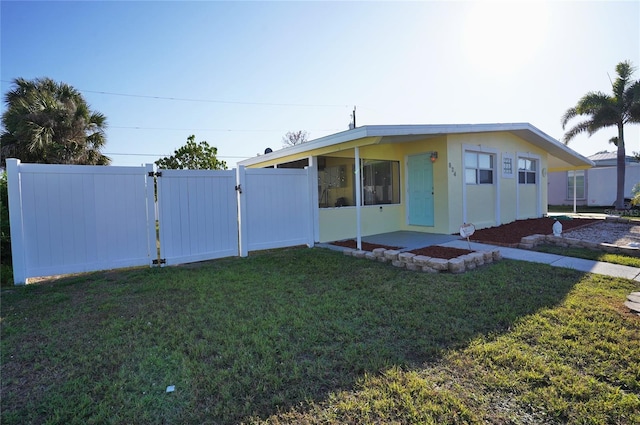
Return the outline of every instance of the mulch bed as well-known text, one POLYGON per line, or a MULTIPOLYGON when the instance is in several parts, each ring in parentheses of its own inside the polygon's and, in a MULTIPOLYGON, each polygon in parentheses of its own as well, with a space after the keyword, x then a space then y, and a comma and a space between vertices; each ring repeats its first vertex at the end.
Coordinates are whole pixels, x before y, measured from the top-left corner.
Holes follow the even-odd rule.
MULTIPOLYGON (((475 242, 478 242, 503 246, 517 246, 523 237, 538 234, 552 234, 552 227, 556 219, 545 217, 540 218, 521 220, 499 226, 475 231, 475 232, 469 239, 475 242)), ((434 258, 451 259, 474 252, 470 250, 445 247, 434 245, 410 251, 409 252, 434 258)), ((596 219, 567 219, 561 221, 563 228, 562 232, 603 221, 596 219)), ((362 249, 365 251, 372 251, 377 248, 384 248, 390 250, 395 250, 402 249, 402 247, 391 246, 362 242, 362 249)), ((331 242, 332 245, 356 249, 357 244, 355 239, 350 240, 331 242)))
POLYGON ((439 258, 448 260, 457 257, 475 252, 470 250, 454 248, 438 246, 434 245, 414 250, 408 252, 418 255, 421 255, 434 258, 439 258))
MULTIPOLYGON (((519 244, 522 238, 530 235, 539 234, 547 235, 553 233, 552 227, 556 219, 545 217, 540 218, 521 220, 495 227, 485 229, 477 230, 469 239, 476 242, 481 242, 504 246, 519 244)), ((569 220, 559 220, 563 227, 563 232, 602 221, 597 219, 573 219, 569 220)))
MULTIPOLYGON (((390 246, 371 243, 361 242, 362 250, 367 251, 372 251, 377 248, 384 248, 388 250, 394 250, 403 249, 400 247, 390 246)), ((353 249, 357 249, 357 241, 353 239, 349 240, 331 242, 331 245, 339 246, 353 249)))
MULTIPOLYGON (((445 247, 435 245, 408 251, 409 252, 418 255, 423 255, 429 257, 446 259, 446 260, 454 258, 474 252, 470 250, 445 247)), ((377 248, 384 248, 388 250, 395 250, 402 249, 402 247, 391 246, 362 242, 362 250, 367 251, 372 251, 377 248)), ((356 249, 357 245, 356 240, 348 240, 331 242, 332 245, 356 249)))

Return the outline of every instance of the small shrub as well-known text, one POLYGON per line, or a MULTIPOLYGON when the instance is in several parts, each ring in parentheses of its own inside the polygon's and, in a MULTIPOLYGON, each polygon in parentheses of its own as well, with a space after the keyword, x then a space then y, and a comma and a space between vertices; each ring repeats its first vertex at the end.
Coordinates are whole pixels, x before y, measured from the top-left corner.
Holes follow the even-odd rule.
POLYGON ((632 198, 631 203, 634 207, 640 205, 640 183, 636 183, 633 188, 632 191, 632 198))

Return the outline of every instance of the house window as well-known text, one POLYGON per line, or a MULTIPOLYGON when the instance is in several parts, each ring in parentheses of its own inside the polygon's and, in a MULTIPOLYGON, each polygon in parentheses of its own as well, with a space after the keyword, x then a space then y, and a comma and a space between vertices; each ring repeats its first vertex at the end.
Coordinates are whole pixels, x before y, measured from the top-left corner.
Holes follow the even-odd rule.
POLYGON ((353 172, 354 159, 333 157, 318 157, 318 190, 319 208, 325 208, 351 206, 355 205, 353 172))
POLYGON ((503 174, 506 178, 506 176, 511 176, 512 178, 513 172, 513 159, 510 157, 505 157, 507 156, 503 157, 503 174))
POLYGON ((536 161, 531 159, 523 158, 518 158, 518 178, 520 184, 536 184, 536 161))
POLYGON ((585 199, 585 174, 584 170, 578 170, 574 171, 567 171, 567 199, 573 199, 574 195, 574 174, 575 176, 575 186, 576 199, 585 199))
POLYGON ((465 182, 468 184, 493 184, 494 166, 494 156, 486 153, 472 152, 465 152, 465 182))
POLYGON ((362 205, 396 204, 400 202, 400 190, 399 173, 400 167, 398 161, 375 160, 361 160, 362 166, 361 165, 362 174, 362 205))

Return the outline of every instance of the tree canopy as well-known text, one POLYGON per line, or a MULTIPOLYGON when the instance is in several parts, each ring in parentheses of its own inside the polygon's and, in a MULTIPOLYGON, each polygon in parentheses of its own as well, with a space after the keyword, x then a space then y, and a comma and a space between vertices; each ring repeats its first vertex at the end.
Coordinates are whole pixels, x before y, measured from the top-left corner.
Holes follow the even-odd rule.
POLYGON ((302 130, 298 130, 300 131, 287 132, 286 135, 282 137, 283 147, 294 146, 308 141, 308 132, 302 130))
POLYGON ((602 129, 610 127, 616 127, 618 131, 618 136, 609 140, 617 146, 617 177, 616 208, 623 208, 624 201, 625 157, 624 125, 632 123, 640 123, 640 80, 633 81, 632 76, 635 70, 630 61, 619 62, 616 68, 617 78, 612 83, 612 95, 600 92, 589 92, 582 97, 575 106, 568 109, 562 117, 563 130, 570 121, 579 116, 586 117, 583 121, 577 123, 566 132, 563 139, 566 145, 577 135, 585 132, 590 136, 602 129))
POLYGON ((160 169, 200 169, 223 170, 227 169, 226 161, 217 160, 217 148, 209 145, 205 140, 198 143, 195 142, 195 135, 192 135, 187 138, 187 144, 174 151, 174 155, 166 156, 154 162, 160 169))
POLYGON ((106 117, 101 113, 92 111, 80 92, 68 84, 56 82, 48 78, 29 80, 18 78, 13 81, 13 87, 3 96, 7 109, 2 116, 2 132, 0 136, 0 151, 3 166, 6 158, 17 158, 24 162, 35 163, 83 164, 94 165, 108 165, 111 160, 100 152, 106 143, 106 117))

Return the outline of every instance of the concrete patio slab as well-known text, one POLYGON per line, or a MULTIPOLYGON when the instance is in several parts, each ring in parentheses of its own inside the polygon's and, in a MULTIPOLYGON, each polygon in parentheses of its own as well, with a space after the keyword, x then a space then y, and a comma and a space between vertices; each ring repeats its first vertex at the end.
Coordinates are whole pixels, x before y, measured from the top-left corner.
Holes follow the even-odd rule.
POLYGON ((445 243, 459 239, 460 235, 453 235, 415 232, 407 231, 398 231, 394 232, 368 236, 362 238, 362 241, 365 242, 383 245, 394 246, 402 248, 401 251, 406 251, 434 245, 441 245, 445 243))

